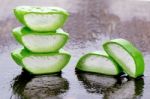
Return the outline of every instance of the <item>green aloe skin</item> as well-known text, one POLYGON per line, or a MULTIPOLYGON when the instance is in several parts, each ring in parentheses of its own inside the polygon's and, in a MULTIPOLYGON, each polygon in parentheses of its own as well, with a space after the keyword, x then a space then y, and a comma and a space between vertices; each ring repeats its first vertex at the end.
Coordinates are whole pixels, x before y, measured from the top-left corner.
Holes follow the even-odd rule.
POLYGON ((71 57, 71 55, 70 54, 66 52, 61 50, 62 51, 52 53, 40 54, 33 53, 25 49, 20 49, 13 51, 11 54, 11 55, 13 59, 18 65, 23 66, 21 67, 27 70, 27 71, 33 74, 44 74, 60 72, 67 64, 69 61, 71 57))
POLYGON ((12 30, 13 34, 13 35, 15 39, 27 49, 32 52, 35 53, 41 53, 54 52, 58 52, 60 48, 62 48, 67 42, 69 38, 69 34, 64 32, 62 29, 57 29, 56 31, 52 32, 45 32, 41 33, 32 31, 26 27, 18 27, 12 30))
POLYGON ((61 8, 55 7, 46 7, 30 6, 19 6, 14 9, 14 13, 16 17, 19 21, 20 22, 24 25, 31 29, 32 30, 38 32, 43 32, 54 31, 59 28, 63 26, 67 19, 69 15, 67 11, 61 8))
POLYGON ((82 56, 79 60, 76 67, 77 69, 82 71, 89 72, 104 74, 109 75, 117 75, 122 71, 116 62, 115 62, 104 52, 92 52, 94 53, 89 53, 85 55, 82 56))
POLYGON ((136 78, 144 74, 144 59, 142 53, 132 44, 128 41, 124 39, 113 39, 115 40, 111 40, 103 44, 104 49, 110 57, 112 57, 119 65, 125 72, 126 73, 131 77, 136 78))

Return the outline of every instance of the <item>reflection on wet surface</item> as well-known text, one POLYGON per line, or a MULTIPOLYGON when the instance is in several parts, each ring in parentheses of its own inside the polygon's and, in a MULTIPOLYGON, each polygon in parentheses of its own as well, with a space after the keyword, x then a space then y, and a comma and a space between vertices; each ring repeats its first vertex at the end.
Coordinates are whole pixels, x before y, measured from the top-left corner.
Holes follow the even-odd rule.
POLYGON ((34 76, 30 74, 27 72, 22 72, 21 74, 14 79, 14 83, 12 85, 14 95, 12 95, 12 98, 27 99, 41 99, 54 98, 58 98, 63 97, 58 95, 65 93, 69 88, 69 85, 67 80, 61 77, 61 74, 57 74, 56 76, 56 74, 39 76, 34 76))
POLYGON ((103 99, 101 98, 110 99, 123 98, 132 99, 136 98, 149 99, 150 83, 150 47, 150 12, 150 3, 146 0, 85 0, 75 0, 70 2, 70 0, 34 0, 30 1, 24 0, 4 0, 0 5, 0 24, 0 82, 0 99, 16 99, 20 97, 39 97, 39 94, 42 98, 45 97, 50 97, 55 99, 59 98, 68 99, 92 99, 103 99), (54 6, 59 6, 64 8, 68 10, 70 14, 70 18, 64 28, 64 30, 70 34, 70 40, 64 49, 70 52, 72 56, 70 63, 63 69, 62 73, 62 77, 58 76, 41 76, 37 77, 27 76, 24 73, 20 75, 22 71, 20 67, 15 64, 12 60, 10 56, 10 52, 20 46, 12 37, 11 32, 12 29, 21 25, 16 20, 12 13, 12 9, 18 5, 31 5, 54 6), (143 79, 137 80, 129 80, 123 79, 123 83, 119 83, 117 79, 110 77, 98 75, 84 74, 75 74, 75 67, 78 60, 83 54, 97 50, 102 50, 101 44, 105 41, 114 38, 124 38, 132 42, 143 52, 145 60, 146 70, 143 79), (37 95, 34 93, 40 93, 37 95), (57 86, 54 85, 57 84, 57 86))
POLYGON ((77 75, 79 80, 82 82, 84 87, 87 91, 87 92, 92 93, 101 94, 103 95, 103 99, 137 99, 141 98, 141 97, 143 94, 144 82, 143 78, 133 79, 135 80, 131 79, 130 80, 124 77, 123 76, 120 80, 120 78, 116 78, 114 77, 101 75, 89 73, 78 73, 77 75))

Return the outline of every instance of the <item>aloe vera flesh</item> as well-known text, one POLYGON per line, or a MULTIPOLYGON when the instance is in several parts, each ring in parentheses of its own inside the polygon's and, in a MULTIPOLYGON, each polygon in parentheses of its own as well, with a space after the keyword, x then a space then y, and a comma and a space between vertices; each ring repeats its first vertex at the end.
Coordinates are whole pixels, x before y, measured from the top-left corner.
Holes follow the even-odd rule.
POLYGON ((114 59, 125 72, 126 73, 131 77, 135 78, 144 74, 144 59, 142 53, 132 44, 128 41, 124 39, 113 39, 115 40, 111 40, 105 43, 104 44, 103 46, 105 51, 114 59))
POLYGON ((41 53, 54 52, 58 52, 58 50, 62 48, 67 42, 69 38, 69 34, 64 32, 62 29, 59 29, 54 32, 47 32, 39 33, 32 31, 26 27, 20 27, 13 29, 13 35, 17 41, 21 44, 27 49, 32 52, 37 53, 41 53))
POLYGON ((118 75, 121 71, 117 64, 105 53, 103 52, 104 53, 99 52, 101 53, 97 52, 92 52, 94 53, 89 53, 85 55, 80 58, 77 64, 77 67, 76 68, 82 71, 88 72, 92 72, 97 73, 109 75, 118 75))
POLYGON ((16 17, 21 23, 29 28, 34 31, 41 32, 55 31, 57 29, 63 26, 67 19, 69 15, 67 11, 61 8, 57 7, 46 7, 30 6, 19 6, 14 9, 14 13, 16 17))
POLYGON ((14 60, 18 65, 22 66, 22 68, 33 74, 43 74, 54 73, 59 72, 66 66, 69 61, 71 56, 67 53, 63 51, 61 51, 58 53, 54 53, 38 54, 32 53, 25 49, 20 49, 13 51, 11 54, 11 55, 14 60))

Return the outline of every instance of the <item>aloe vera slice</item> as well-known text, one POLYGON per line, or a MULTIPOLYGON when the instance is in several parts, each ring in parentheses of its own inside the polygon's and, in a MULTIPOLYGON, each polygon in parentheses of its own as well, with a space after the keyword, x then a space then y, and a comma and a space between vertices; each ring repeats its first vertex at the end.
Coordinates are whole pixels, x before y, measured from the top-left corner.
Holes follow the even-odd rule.
POLYGON ((24 46, 24 47, 32 52, 39 53, 54 52, 56 52, 65 45, 68 40, 69 36, 68 37, 68 33, 66 33, 61 29, 59 29, 54 32, 39 33, 31 31, 31 30, 26 27, 19 27, 14 29, 13 30, 13 35, 18 42, 24 46))
POLYGON ((67 53, 63 51, 61 51, 58 53, 54 53, 38 54, 32 53, 28 51, 25 49, 20 49, 13 51, 11 54, 12 57, 17 64, 20 65, 26 70, 32 73, 33 74, 41 74, 54 73, 59 72, 66 66, 69 61, 71 56, 67 53))
POLYGON ((109 54, 107 55, 111 55, 109 56, 112 57, 121 67, 128 75, 134 78, 138 77, 139 76, 143 75, 144 71, 144 61, 142 53, 128 41, 124 39, 113 39, 115 40, 111 40, 105 43, 104 44, 103 46, 105 51, 109 54))
POLYGON ((16 17, 21 23, 29 28, 34 31, 41 32, 54 31, 59 28, 63 26, 69 15, 67 11, 61 8, 55 7, 45 7, 29 6, 19 6, 14 9, 14 13, 16 17))
POLYGON ((121 71, 117 64, 105 53, 103 52, 92 52, 94 53, 89 53, 85 55, 80 58, 77 64, 77 67, 75 67, 79 70, 87 72, 91 72, 104 74, 109 75, 118 75, 121 71))

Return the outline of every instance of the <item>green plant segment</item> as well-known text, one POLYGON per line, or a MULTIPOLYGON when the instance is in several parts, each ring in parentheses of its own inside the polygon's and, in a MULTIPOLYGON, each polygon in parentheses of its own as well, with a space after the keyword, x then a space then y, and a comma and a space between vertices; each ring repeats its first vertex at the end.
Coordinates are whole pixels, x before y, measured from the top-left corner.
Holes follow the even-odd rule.
POLYGON ((77 67, 76 68, 82 71, 91 72, 104 74, 109 75, 118 75, 121 71, 121 70, 118 66, 118 64, 111 59, 105 52, 92 52, 94 53, 89 53, 85 55, 80 58, 77 64, 77 67))
POLYGON ((19 6, 15 8, 14 11, 16 17, 21 23, 29 28, 34 31, 41 32, 55 31, 57 29, 63 26, 67 19, 69 15, 67 11, 61 8, 55 7, 45 7, 29 6, 19 6))
POLYGON ((57 52, 53 53, 40 54, 32 53, 28 51, 25 49, 20 49, 13 51, 11 54, 12 57, 17 64, 21 66, 28 71, 34 74, 43 74, 52 73, 59 72, 66 66, 69 61, 71 56, 67 53, 63 51, 60 51, 58 54, 57 52))
POLYGON ((55 52, 56 52, 65 45, 68 40, 69 36, 69 34, 64 32, 62 29, 59 29, 54 32, 39 33, 32 31, 29 29, 25 27, 20 27, 13 29, 13 35, 18 42, 24 46, 26 46, 24 47, 32 52, 37 53, 55 52))
POLYGON ((139 76, 143 75, 144 71, 144 59, 142 53, 128 41, 124 39, 113 39, 115 40, 111 40, 105 43, 104 44, 103 46, 105 51, 107 52, 109 56, 113 58, 125 72, 126 73, 130 76, 134 78, 138 77, 139 76))

